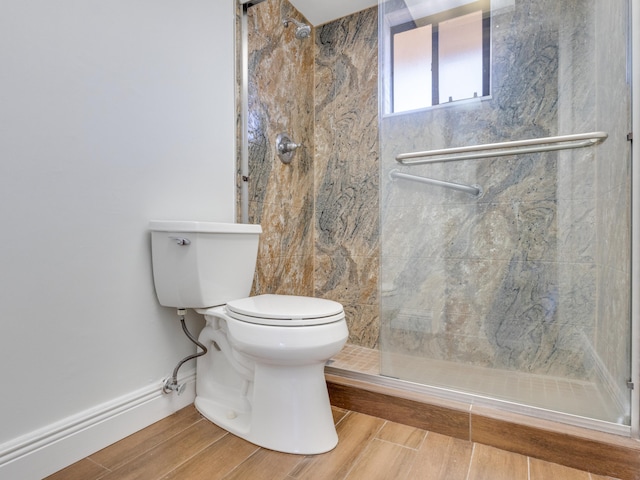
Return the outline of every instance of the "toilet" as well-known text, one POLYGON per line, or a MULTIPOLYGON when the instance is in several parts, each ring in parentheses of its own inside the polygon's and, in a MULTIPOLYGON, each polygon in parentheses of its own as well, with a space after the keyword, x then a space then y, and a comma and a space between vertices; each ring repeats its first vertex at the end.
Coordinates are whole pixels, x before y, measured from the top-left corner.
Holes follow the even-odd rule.
POLYGON ((256 225, 186 221, 151 221, 153 278, 160 305, 182 309, 191 308, 205 317, 206 324, 198 339, 209 351, 197 359, 195 406, 202 415, 222 428, 256 445, 281 452, 309 455, 327 452, 335 447, 338 440, 333 420, 324 374, 325 363, 342 349, 349 335, 341 303, 319 298, 284 295, 262 295, 249 297, 254 275, 261 227, 256 225))

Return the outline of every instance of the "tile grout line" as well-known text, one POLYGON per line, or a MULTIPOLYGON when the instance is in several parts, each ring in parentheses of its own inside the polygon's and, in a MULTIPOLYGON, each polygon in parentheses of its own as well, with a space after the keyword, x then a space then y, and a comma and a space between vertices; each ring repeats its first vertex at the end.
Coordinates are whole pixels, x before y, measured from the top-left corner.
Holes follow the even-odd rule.
POLYGON ((379 428, 375 432, 367 442, 367 446, 363 448, 355 459, 353 463, 343 478, 343 480, 347 479, 355 467, 359 464, 361 460, 363 455, 372 447, 373 441, 377 439, 378 435, 389 421, 385 420, 379 428))
MULTIPOLYGON (((164 444, 178 435, 188 430, 203 421, 207 421, 202 416, 199 420, 182 429, 177 433, 167 438, 163 441, 139 454, 117 468, 111 471, 116 472, 121 469, 130 464, 142 456, 145 455, 164 444)), ((164 478, 170 474, 204 450, 229 435, 229 432, 225 432, 222 436, 211 442, 202 448, 196 451, 183 461, 174 465, 168 470, 162 473, 160 478, 164 478)))
MULTIPOLYGON (((181 429, 161 442, 143 451, 122 464, 113 469, 110 469, 92 460, 90 456, 86 458, 92 461, 103 468, 107 469, 107 471, 100 474, 95 480, 99 480, 109 474, 117 471, 125 467, 144 455, 145 455, 176 436, 186 431, 201 422, 206 420, 201 415, 198 420, 181 429)), ((161 475, 164 478, 180 466, 178 465, 161 475)), ((229 433, 226 433, 222 438, 229 433)), ((207 447, 211 445, 210 443, 207 447)), ((189 459, 193 457, 192 455, 189 459)))
MULTIPOLYGON (((100 478, 107 474, 107 473, 116 471, 135 460, 161 445, 167 441, 184 432, 190 428, 205 420, 200 414, 198 419, 175 432, 171 435, 162 441, 150 447, 131 458, 124 463, 114 468, 110 468, 92 459, 92 456, 104 449, 102 449, 97 451, 86 457, 86 458, 90 460, 108 471, 102 474, 97 478, 100 478)), ((112 445, 108 445, 105 449, 110 447, 112 445)), ((134 435, 139 432, 135 432, 134 435)))
MULTIPOLYGON (((378 439, 377 437, 384 427, 390 421, 385 420, 382 424, 371 437, 367 442, 367 445, 361 450, 351 466, 343 478, 343 480, 346 480, 354 469, 362 460, 362 458, 369 449, 373 448, 373 442, 378 439)), ((387 443, 392 443, 391 441, 387 443)))
POLYGON ((430 431, 428 430, 424 430, 425 434, 423 437, 421 442, 420 443, 420 444, 416 450, 419 451, 423 446, 427 440, 427 438, 430 433, 430 431))
POLYGON ((472 451, 471 455, 469 459, 468 472, 467 470, 466 480, 470 480, 469 479, 471 473, 471 469, 473 461, 475 454, 476 444, 474 443, 472 443, 472 451))
POLYGON ((176 464, 173 468, 163 474, 161 478, 164 478, 172 473, 191 460, 196 456, 213 445, 230 435, 229 431, 225 431, 225 433, 215 440, 207 444, 200 449, 194 452, 188 457, 181 462, 176 464))
MULTIPOLYGON (((221 480, 223 480, 231 475, 242 465, 254 456, 260 451, 262 450, 262 447, 256 446, 255 450, 243 460, 238 464, 236 465, 228 472, 222 477, 221 476, 221 480)), ((287 478, 290 477, 290 474, 287 474, 287 478)), ((296 477, 292 477, 290 478, 294 478, 296 477)))
POLYGON ((102 472, 93 480, 99 480, 109 474, 113 472, 114 471, 94 461, 90 458, 86 456, 86 459, 104 469, 106 470, 102 472))
POLYGON ((97 462, 90 457, 85 457, 86 459, 95 465, 105 469, 107 471, 100 475, 101 476, 112 471, 111 469, 97 462))
POLYGON ((421 448, 419 447, 415 448, 395 442, 392 441, 379 438, 374 438, 373 440, 392 445, 408 450, 416 452, 421 448))

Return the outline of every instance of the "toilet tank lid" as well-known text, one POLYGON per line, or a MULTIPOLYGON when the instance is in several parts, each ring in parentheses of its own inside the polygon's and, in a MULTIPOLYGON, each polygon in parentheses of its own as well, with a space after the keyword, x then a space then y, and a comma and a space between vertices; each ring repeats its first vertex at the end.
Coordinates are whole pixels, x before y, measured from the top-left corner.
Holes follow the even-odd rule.
POLYGON ((151 231, 166 232, 215 233, 262 233, 261 225, 234 223, 214 222, 192 221, 180 221, 158 220, 153 220, 149 222, 149 227, 151 231))

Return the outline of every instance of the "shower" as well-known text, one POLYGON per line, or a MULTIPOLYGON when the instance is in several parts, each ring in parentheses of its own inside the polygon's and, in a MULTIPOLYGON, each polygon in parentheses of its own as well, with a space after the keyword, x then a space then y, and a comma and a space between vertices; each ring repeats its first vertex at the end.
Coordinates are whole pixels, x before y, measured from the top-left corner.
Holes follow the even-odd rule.
POLYGON ((288 27, 290 22, 294 23, 296 26, 295 36, 299 39, 304 39, 309 37, 311 33, 311 27, 308 25, 300 22, 292 18, 287 18, 283 20, 283 24, 285 28, 288 27))
POLYGON ((556 419, 565 414, 580 418, 584 425, 611 432, 629 432, 633 401, 631 359, 630 217, 613 211, 630 212, 629 90, 626 79, 628 34, 626 1, 580 3, 580 14, 565 4, 544 0, 516 2, 476 2, 463 11, 423 2, 424 10, 411 12, 403 4, 383 3, 380 10, 380 153, 381 217, 380 374, 427 386, 491 398, 497 406, 524 405, 537 416, 556 419), (615 34, 600 35, 599 25, 606 20, 615 34), (586 92, 604 91, 600 82, 607 83, 606 96, 592 96, 586 92), (480 184, 485 192, 479 197, 473 184, 480 184), (533 29, 529 20, 533 14, 538 24, 533 29), (464 63, 459 58, 459 50, 467 52, 464 63), (542 51, 554 52, 542 62, 542 51))
POLYGON ((351 336, 344 356, 332 360, 330 370, 341 374, 451 398, 484 401, 490 406, 625 435, 638 426, 638 376, 632 364, 632 316, 631 275, 631 216, 631 197, 630 90, 627 77, 629 33, 627 1, 494 0, 434 2, 381 2, 375 7, 324 24, 313 20, 315 42, 280 41, 290 22, 298 39, 309 13, 295 10, 287 0, 271 0, 249 10, 245 125, 238 125, 244 140, 247 166, 237 171, 243 222, 260 224, 271 232, 263 251, 270 269, 258 273, 256 288, 325 296, 348 307, 351 336), (284 167, 277 159, 276 135, 288 130, 297 141, 314 140, 292 166, 284 167), (455 54, 463 39, 468 58, 461 71, 455 54), (302 280, 292 285, 281 280, 293 276, 302 280), (424 9, 408 9, 408 3, 420 3, 424 9))

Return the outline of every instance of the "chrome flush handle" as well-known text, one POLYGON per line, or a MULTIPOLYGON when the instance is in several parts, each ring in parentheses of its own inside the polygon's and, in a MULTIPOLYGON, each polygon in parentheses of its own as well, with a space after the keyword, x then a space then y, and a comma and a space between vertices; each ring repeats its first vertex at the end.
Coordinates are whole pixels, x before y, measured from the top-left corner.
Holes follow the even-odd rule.
POLYGON ((175 241, 176 241, 177 245, 183 246, 187 246, 191 244, 191 242, 188 238, 176 237, 171 236, 169 238, 175 241))

